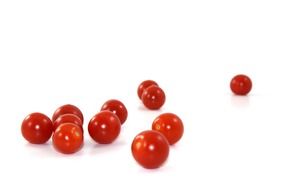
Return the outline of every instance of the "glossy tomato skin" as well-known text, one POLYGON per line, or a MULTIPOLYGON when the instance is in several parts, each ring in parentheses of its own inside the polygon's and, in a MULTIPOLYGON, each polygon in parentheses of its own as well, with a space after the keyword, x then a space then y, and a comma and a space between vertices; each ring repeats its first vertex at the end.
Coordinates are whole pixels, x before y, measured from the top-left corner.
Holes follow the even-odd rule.
POLYGON ((82 121, 77 115, 71 114, 63 114, 65 115, 60 115, 53 123, 53 131, 57 130, 55 129, 57 128, 62 124, 67 123, 71 123, 75 124, 81 128, 81 129, 83 133, 83 126, 82 121))
POLYGON ((148 109, 153 110, 157 110, 161 108, 164 105, 166 97, 164 92, 160 87, 153 85, 145 89, 142 95, 142 101, 143 103, 148 109))
POLYGON ((72 123, 66 123, 61 125, 55 130, 55 131, 52 138, 54 148, 58 151, 64 154, 71 154, 76 152, 80 150, 83 145, 83 135, 82 131, 80 127, 72 123))
POLYGON ((58 108, 54 113, 52 119, 52 120, 54 123, 56 119, 60 116, 66 114, 72 114, 76 115, 81 119, 82 123, 84 122, 84 118, 82 113, 80 109, 79 108, 75 106, 70 104, 65 104, 67 105, 64 105, 58 108))
POLYGON ((155 130, 162 133, 166 138, 168 141, 170 145, 172 145, 179 141, 182 137, 184 132, 184 126, 182 120, 176 115, 172 113, 166 113, 159 115, 154 121, 152 125, 152 130, 155 130))
POLYGON ((238 75, 237 75, 231 80, 230 87, 233 93, 237 95, 246 95, 251 91, 252 87, 252 83, 251 79, 247 76, 242 74, 238 75))
POLYGON ((101 109, 101 111, 107 110, 112 112, 117 115, 120 120, 121 124, 125 124, 124 123, 127 119, 128 113, 127 109, 124 104, 120 101, 115 99, 111 99, 104 103, 101 109))
POLYGON ((155 81, 151 80, 146 80, 142 82, 139 86, 137 90, 138 97, 141 99, 143 93, 145 89, 149 87, 150 86, 154 85, 158 86, 158 85, 155 81))
POLYGON ((156 131, 150 130, 146 131, 144 131, 137 135, 134 139, 131 146, 132 154, 134 158, 139 164, 145 168, 150 169, 154 169, 160 167, 167 160, 169 153, 169 145, 167 139, 160 133, 156 131))
POLYGON ((90 135, 93 140, 100 144, 109 144, 113 142, 118 136, 120 132, 121 128, 121 123, 119 119, 113 112, 107 111, 101 111, 92 118, 89 123, 88 127, 88 131, 90 135))
POLYGON ((21 130, 23 137, 29 142, 33 144, 42 144, 47 142, 50 138, 52 134, 53 130, 53 125, 51 120, 45 115, 41 113, 32 113, 25 118, 22 123, 21 130))

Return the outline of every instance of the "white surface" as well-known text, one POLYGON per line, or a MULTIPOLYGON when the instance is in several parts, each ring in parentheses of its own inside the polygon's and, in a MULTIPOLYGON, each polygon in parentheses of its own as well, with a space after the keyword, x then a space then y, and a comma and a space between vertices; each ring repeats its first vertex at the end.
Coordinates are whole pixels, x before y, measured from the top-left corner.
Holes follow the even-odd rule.
POLYGON ((1 97, 0 102, 1 126, 0 189, 116 189, 179 189, 206 190, 213 189, 222 190, 285 189, 285 124, 284 115, 285 99, 284 73, 285 49, 285 5, 283 0, 242 0, 238 1, 220 0, 179 1, 159 0, 136 1, 132 0, 80 1, 60 0, 40 1, 1 0, 0 5, 0 75, 1 97), (66 156, 55 152, 50 144, 41 146, 30 145, 21 137, 20 126, 23 118, 31 112, 38 111, 51 115, 58 106, 67 103, 75 104, 83 110, 85 118, 85 129, 90 118, 97 112, 104 101, 115 97, 125 103, 129 111, 129 117, 117 142, 108 146, 99 146, 92 142, 86 131, 84 148, 77 154, 66 156), (151 171, 142 169, 132 158, 130 145, 135 135, 143 130, 149 129, 154 118, 161 112, 174 112, 182 118, 185 124, 185 134, 182 140, 171 149, 169 160, 161 169, 151 171), (136 93, 137 86, 143 79, 155 79, 167 94, 166 104, 161 111, 146 111, 139 102, 136 93), (229 82, 232 76, 239 73, 246 73, 253 79, 254 87, 250 97, 234 97, 229 90, 229 82))

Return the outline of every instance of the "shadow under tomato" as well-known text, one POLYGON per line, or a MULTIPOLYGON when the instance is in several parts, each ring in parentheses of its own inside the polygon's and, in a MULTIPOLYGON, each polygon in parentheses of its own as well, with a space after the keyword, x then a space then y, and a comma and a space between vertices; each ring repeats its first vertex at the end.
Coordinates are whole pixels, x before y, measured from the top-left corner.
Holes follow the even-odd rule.
POLYGON ((138 110, 140 111, 147 112, 155 112, 162 113, 163 111, 163 107, 161 107, 161 108, 156 110, 152 110, 147 108, 142 104, 138 106, 138 110))
POLYGON ((95 142, 91 142, 91 139, 88 143, 87 148, 88 149, 90 150, 90 154, 93 155, 104 154, 110 152, 117 151, 119 150, 126 145, 126 142, 119 139, 116 142, 116 139, 113 143, 109 144, 99 144, 95 142))
POLYGON ((25 146, 27 154, 31 154, 38 157, 54 156, 55 154, 54 150, 52 146, 52 143, 50 142, 43 144, 33 144, 27 143, 25 146))
POLYGON ((81 156, 83 155, 84 143, 83 144, 81 148, 78 152, 70 154, 64 154, 59 152, 53 147, 52 142, 47 142, 49 143, 41 144, 32 144, 28 143, 25 145, 28 152, 34 156, 41 157, 71 157, 81 156))
POLYGON ((246 96, 232 95, 231 98, 231 104, 236 107, 241 108, 245 108, 250 106, 250 97, 252 96, 248 95, 246 96))
POLYGON ((173 171, 173 168, 168 164, 170 164, 169 159, 169 157, 163 164, 163 166, 162 164, 159 168, 151 169, 147 169, 143 167, 138 164, 137 164, 139 168, 138 171, 141 173, 152 173, 154 174, 159 173, 157 174, 168 172, 173 171))

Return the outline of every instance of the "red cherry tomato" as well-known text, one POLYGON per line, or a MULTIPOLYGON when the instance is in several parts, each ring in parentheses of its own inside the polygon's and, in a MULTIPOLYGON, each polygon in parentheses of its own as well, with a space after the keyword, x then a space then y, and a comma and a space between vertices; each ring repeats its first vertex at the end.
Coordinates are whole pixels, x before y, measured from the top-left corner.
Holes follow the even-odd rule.
POLYGON ((21 130, 23 137, 28 141, 33 144, 42 144, 48 141, 50 138, 52 134, 53 130, 53 125, 51 120, 45 115, 41 113, 32 113, 25 118, 22 123, 21 130))
POLYGON ((58 151, 65 154, 71 154, 76 152, 80 150, 83 144, 83 135, 82 131, 80 127, 72 123, 66 123, 61 125, 55 130, 55 131, 52 138, 54 148, 58 151))
POLYGON ((162 133, 166 138, 168 141, 170 145, 172 145, 179 141, 181 138, 183 134, 184 130, 184 128, 182 120, 176 115, 172 113, 166 113, 159 115, 154 121, 152 125, 152 129, 162 133))
POLYGON ((82 123, 84 122, 84 118, 82 112, 81 113, 80 109, 73 105, 67 104, 68 105, 64 105, 58 108, 53 115, 52 120, 54 123, 56 119, 60 116, 66 114, 72 114, 76 115, 81 119, 82 123))
POLYGON ((135 137, 132 143, 131 150, 132 148, 132 154, 134 158, 139 164, 145 168, 150 169, 154 169, 159 167, 167 160, 169 153, 169 145, 167 139, 160 133, 156 131, 153 131, 150 130, 142 132, 135 137))
POLYGON ((164 91, 159 87, 154 85, 151 86, 145 89, 142 95, 142 101, 145 106, 149 109, 154 110, 160 109, 164 104, 166 99, 164 91))
POLYGON ((158 86, 158 85, 155 81, 151 80, 146 80, 142 82, 139 86, 137 92, 139 98, 141 99, 143 93, 145 89, 149 87, 150 86, 154 85, 158 86))
POLYGON ((113 112, 107 111, 101 111, 92 118, 89 123, 88 127, 88 131, 90 135, 93 140, 100 144, 109 144, 113 142, 118 136, 120 132, 121 127, 121 123, 119 119, 113 112))
POLYGON ((246 95, 251 91, 252 87, 252 82, 250 78, 248 76, 240 74, 241 75, 237 75, 231 80, 230 87, 233 93, 235 93, 237 95, 246 95))
POLYGON ((82 124, 83 125, 81 120, 77 115, 71 114, 63 114, 65 115, 60 115, 55 121, 53 124, 53 128, 54 132, 61 124, 67 123, 71 123, 75 124, 81 128, 81 129, 83 133, 83 128, 82 124))
POLYGON ((104 103, 104 104, 101 109, 101 111, 107 110, 112 112, 117 115, 120 120, 121 124, 122 124, 126 121, 128 114, 128 112, 125 106, 122 102, 118 100, 113 99, 111 100, 110 100, 104 103))

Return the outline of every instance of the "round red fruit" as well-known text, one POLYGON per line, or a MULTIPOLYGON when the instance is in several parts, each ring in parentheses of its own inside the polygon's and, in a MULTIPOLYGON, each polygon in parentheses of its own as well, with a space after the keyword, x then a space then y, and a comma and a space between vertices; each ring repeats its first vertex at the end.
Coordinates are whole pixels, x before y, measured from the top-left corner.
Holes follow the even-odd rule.
POLYGON ((29 142, 33 144, 42 144, 48 141, 50 138, 52 134, 53 130, 53 125, 51 120, 45 115, 41 113, 32 113, 25 118, 22 123, 21 130, 23 137, 29 142))
POLYGON ((113 112, 107 111, 101 111, 92 118, 89 123, 88 127, 88 131, 90 135, 93 140, 100 144, 109 144, 113 142, 118 136, 120 132, 121 127, 121 123, 119 119, 113 112))
POLYGON ((231 80, 230 87, 233 93, 237 95, 246 95, 251 91, 252 87, 252 82, 250 78, 248 76, 240 74, 241 75, 237 75, 231 80))
POLYGON ((154 85, 151 86, 145 89, 142 95, 142 101, 145 106, 149 109, 154 110, 160 109, 164 104, 166 99, 164 91, 159 87, 154 85))
POLYGON ((112 99, 113 100, 108 100, 108 101, 104 103, 101 109, 101 111, 107 110, 112 112, 117 115, 120 120, 121 124, 122 124, 127 120, 128 112, 125 106, 122 102, 118 100, 112 99))
POLYGON ((54 121, 53 126, 53 130, 55 131, 61 124, 68 123, 72 123, 80 127, 83 132, 82 120, 76 115, 72 114, 63 114, 65 115, 61 115, 54 121))
POLYGON ((145 168, 150 169, 154 169, 159 167, 167 160, 169 153, 169 145, 167 139, 160 133, 156 131, 150 130, 139 133, 134 139, 131 146, 132 154, 134 158, 139 164, 145 168))
POLYGON ((183 135, 184 131, 184 128, 182 120, 176 115, 172 113, 166 113, 159 115, 154 121, 152 125, 152 129, 156 131, 160 132, 165 136, 168 141, 170 145, 172 145, 179 141, 183 135))
POLYGON ((77 116, 81 119, 82 123, 84 122, 84 118, 82 113, 80 109, 79 108, 75 106, 70 104, 65 104, 67 105, 64 105, 58 108, 54 113, 52 119, 52 120, 54 123, 56 119, 60 116, 66 114, 73 114, 77 116))
POLYGON ((151 80, 146 80, 142 82, 139 86, 137 92, 138 96, 141 100, 142 96, 142 95, 144 91, 144 90, 150 86, 154 85, 158 86, 158 85, 155 81, 151 80))
POLYGON ((83 145, 83 134, 81 129, 79 126, 72 123, 66 123, 61 125, 55 130, 55 131, 52 138, 54 148, 58 151, 65 154, 71 154, 76 152, 80 150, 83 145))

